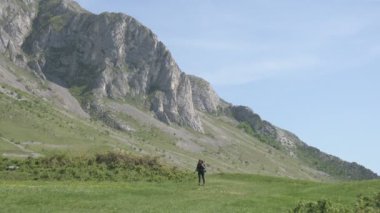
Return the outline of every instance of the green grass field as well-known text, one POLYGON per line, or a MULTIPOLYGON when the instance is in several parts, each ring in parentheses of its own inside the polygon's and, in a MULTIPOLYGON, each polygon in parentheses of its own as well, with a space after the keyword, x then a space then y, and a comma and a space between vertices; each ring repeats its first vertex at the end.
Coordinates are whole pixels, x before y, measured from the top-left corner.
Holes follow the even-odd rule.
POLYGON ((0 206, 1 212, 261 212, 286 212, 296 206, 299 201, 314 201, 322 199, 326 199, 353 209, 358 194, 372 195, 380 191, 380 181, 370 181, 335 183, 321 183, 252 175, 224 174, 207 176, 207 186, 198 186, 196 178, 194 173, 194 181, 178 182, 165 181, 160 183, 152 182, 114 182, 104 181, 100 182, 62 181, 0 181, 0 206))

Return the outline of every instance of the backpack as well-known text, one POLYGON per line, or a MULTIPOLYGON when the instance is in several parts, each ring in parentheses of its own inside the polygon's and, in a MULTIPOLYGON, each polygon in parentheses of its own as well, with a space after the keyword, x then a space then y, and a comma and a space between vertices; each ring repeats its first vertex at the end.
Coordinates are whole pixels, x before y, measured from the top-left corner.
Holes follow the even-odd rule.
POLYGON ((203 170, 203 172, 206 172, 206 167, 204 163, 202 163, 201 166, 201 170, 203 170))

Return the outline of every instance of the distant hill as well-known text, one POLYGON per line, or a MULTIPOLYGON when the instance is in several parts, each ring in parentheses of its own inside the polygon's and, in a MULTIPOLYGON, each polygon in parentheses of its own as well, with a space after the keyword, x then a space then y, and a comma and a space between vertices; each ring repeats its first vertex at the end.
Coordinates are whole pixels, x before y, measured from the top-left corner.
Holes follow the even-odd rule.
POLYGON ((89 152, 98 152, 106 150, 116 150, 157 156, 168 163, 183 168, 192 169, 198 158, 206 159, 210 172, 226 172, 253 173, 304 179, 324 180, 335 179, 367 179, 378 178, 377 174, 355 163, 350 163, 324 153, 313 147, 309 146, 292 133, 277 127, 262 119, 246 106, 236 106, 221 99, 206 80, 183 73, 169 51, 153 32, 132 17, 119 13, 104 13, 96 15, 84 10, 73 0, 0 0, 0 133, 0 151, 3 156, 13 157, 42 156, 50 153, 65 152, 78 155, 89 152))

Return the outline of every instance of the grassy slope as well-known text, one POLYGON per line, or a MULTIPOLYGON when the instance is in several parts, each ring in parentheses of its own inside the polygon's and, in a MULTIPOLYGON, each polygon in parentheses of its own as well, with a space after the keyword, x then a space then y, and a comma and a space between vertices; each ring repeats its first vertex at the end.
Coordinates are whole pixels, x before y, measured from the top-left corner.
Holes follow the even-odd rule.
POLYGON ((77 155, 96 153, 102 151, 120 149, 130 152, 158 156, 167 162, 193 171, 194 163, 200 158, 205 159, 209 166, 209 172, 233 172, 283 176, 295 178, 310 179, 323 179, 326 178, 302 165, 302 163, 260 142, 256 139, 246 134, 241 130, 236 128, 236 124, 226 118, 202 115, 207 134, 202 134, 178 127, 170 127, 156 120, 145 112, 140 112, 144 117, 137 118, 124 114, 116 115, 137 131, 129 133, 118 132, 107 127, 101 123, 75 117, 66 112, 59 110, 45 101, 12 88, 8 86, 2 85, 3 90, 0 94, 0 153, 6 156, 26 156, 34 152, 45 155, 56 153, 67 153, 77 155), (179 147, 179 143, 186 144, 193 144, 202 150, 194 151, 179 147), (14 94, 14 97, 4 94, 4 90, 14 94), (149 121, 144 124, 144 120, 149 121))
MULTIPOLYGON (((117 110, 113 110, 114 116, 137 131, 127 133, 116 131, 107 127, 103 123, 86 119, 79 118, 33 95, 19 91, 3 83, 0 86, 5 88, 0 91, 0 154, 7 156, 27 156, 36 153, 47 155, 54 153, 66 153, 78 155, 95 153, 107 150, 125 150, 129 152, 137 153, 160 157, 164 161, 182 168, 193 170, 195 162, 199 159, 204 159, 208 165, 208 172, 224 172, 247 173, 282 176, 294 178, 326 180, 326 176, 308 167, 302 162, 261 142, 237 128, 238 123, 226 117, 219 117, 205 114, 201 114, 206 134, 200 134, 189 129, 173 126, 168 126, 153 118, 149 111, 144 111, 140 100, 129 99, 113 105, 117 110), (9 92, 16 95, 9 97, 9 92), (3 93, 8 90, 8 95, 3 93)), ((12 65, 9 61, 0 57, 3 73, 11 72, 21 80, 9 84, 19 83, 23 85, 35 84, 44 89, 44 83, 37 79, 28 72, 12 65)), ((115 100, 106 100, 106 104, 112 104, 115 100)))
POLYGON ((31 212, 141 212, 284 212, 295 207, 299 200, 308 201, 313 201, 321 199, 327 199, 353 208, 357 194, 371 195, 379 191, 380 181, 372 181, 337 183, 320 183, 251 175, 234 175, 215 175, 207 176, 207 186, 203 187, 196 186, 196 181, 180 183, 168 182, 157 183, 139 182, 132 183, 122 182, 63 182, 23 181, 0 181, 0 208, 5 212, 21 212, 27 210, 31 212))
POLYGON ((207 162, 209 171, 218 172, 253 173, 267 175, 285 176, 295 178, 325 180, 329 178, 322 174, 305 166, 303 162, 291 157, 287 154, 261 142, 257 139, 237 128, 238 123, 227 117, 221 116, 219 117, 206 114, 201 114, 202 121, 205 129, 205 134, 201 134, 188 129, 172 126, 168 126, 152 118, 148 113, 136 112, 135 108, 129 104, 115 104, 112 109, 122 108, 125 112, 121 110, 116 116, 124 121, 138 132, 131 135, 141 141, 142 148, 149 153, 158 153, 170 163, 174 163, 181 167, 192 169, 197 159, 203 159, 207 162), (181 148, 181 144, 186 146, 181 148))
POLYGON ((10 154, 14 152, 23 152, 16 146, 18 145, 32 151, 44 154, 48 154, 54 152, 82 153, 111 149, 110 143, 114 142, 108 135, 107 128, 101 126, 99 123, 81 120, 64 112, 55 109, 45 102, 20 91, 14 90, 8 87, 3 86, 6 90, 13 91, 22 99, 12 98, 0 92, 0 133, 1 137, 0 144, 0 152, 10 154))

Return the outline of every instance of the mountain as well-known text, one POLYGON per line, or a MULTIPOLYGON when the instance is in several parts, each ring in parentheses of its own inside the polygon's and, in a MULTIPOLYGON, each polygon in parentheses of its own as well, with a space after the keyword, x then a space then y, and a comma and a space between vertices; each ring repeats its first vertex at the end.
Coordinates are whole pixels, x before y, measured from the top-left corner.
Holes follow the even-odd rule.
POLYGON ((19 157, 31 155, 38 156, 50 153, 61 152, 78 153, 115 149, 158 156, 164 161, 182 168, 192 169, 197 158, 204 158, 209 165, 209 172, 230 172, 257 173, 308 179, 365 179, 378 178, 377 174, 355 163, 349 163, 307 145, 292 133, 277 127, 262 119, 249 108, 228 103, 219 97, 208 82, 198 77, 185 74, 176 63, 170 52, 152 31, 130 16, 119 13, 104 13, 96 15, 84 10, 73 0, 0 0, 0 98, 1 110, 0 149, 4 156, 19 157))

